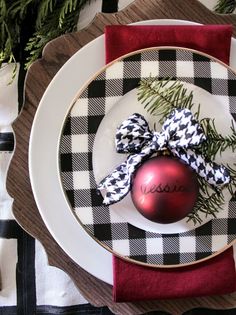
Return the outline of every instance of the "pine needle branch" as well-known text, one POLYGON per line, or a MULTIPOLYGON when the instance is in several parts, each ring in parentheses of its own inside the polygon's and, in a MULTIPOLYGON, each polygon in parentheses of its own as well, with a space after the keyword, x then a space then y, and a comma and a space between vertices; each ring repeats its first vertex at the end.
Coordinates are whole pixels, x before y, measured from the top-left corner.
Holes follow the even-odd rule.
POLYGON ((39 5, 38 9, 38 13, 36 21, 36 28, 39 29, 41 28, 47 17, 47 16, 53 12, 53 8, 55 3, 55 0, 42 0, 39 5))
POLYGON ((75 30, 81 9, 85 6, 86 3, 90 3, 90 0, 66 0, 62 1, 52 0, 42 0, 39 6, 39 8, 36 26, 36 30, 32 37, 30 38, 25 50, 29 52, 29 57, 27 58, 26 67, 27 68, 37 59, 41 56, 42 50, 46 43, 55 38, 66 33, 71 32, 75 30))
MULTIPOLYGON (((29 35, 29 40, 27 44, 23 43, 24 47, 29 55, 27 59, 27 67, 34 61, 41 56, 42 51, 47 42, 55 38, 66 33, 74 31, 76 28, 81 9, 88 3, 88 4, 93 0, 0 0, 0 68, 3 62, 14 62, 16 53, 19 49, 19 45, 21 37, 21 28, 26 18, 34 12, 36 12, 35 24, 31 25, 30 27, 32 31, 29 35)), ((25 60, 20 61, 25 63, 25 60)), ((25 54, 22 54, 25 58, 25 54)))
POLYGON ((224 203, 224 197, 221 189, 220 191, 215 192, 206 195, 200 192, 198 198, 198 199, 192 212, 188 215, 188 219, 187 222, 192 221, 193 221, 194 224, 198 223, 202 223, 202 220, 200 216, 200 213, 204 213, 206 217, 210 215, 214 218, 215 218, 217 213, 221 210, 224 203))
POLYGON ((10 5, 9 6, 8 12, 10 17, 16 21, 20 25, 22 20, 24 19, 27 13, 28 8, 32 6, 37 7, 39 1, 41 0, 17 0, 15 1, 11 1, 14 2, 10 5))
POLYGON ((222 136, 217 130, 215 126, 214 119, 207 118, 203 118, 200 122, 205 134, 207 135, 207 141, 204 142, 201 146, 201 151, 203 155, 207 158, 213 161, 218 153, 222 154, 227 148, 230 148, 234 153, 236 149, 236 131, 232 120, 231 131, 233 133, 227 136, 222 136))
POLYGON ((233 13, 236 8, 236 0, 218 0, 218 1, 214 9, 214 11, 220 14, 228 14, 233 13))
POLYGON ((9 11, 8 7, 9 3, 11 5, 13 1, 9 1, 7 2, 4 0, 0 0, 0 67, 1 69, 3 62, 10 63, 15 63, 15 66, 13 70, 12 80, 15 76, 16 72, 16 62, 14 54, 14 49, 17 45, 18 41, 19 29, 18 25, 14 24, 11 23, 11 19, 9 15, 9 11))
POLYGON ((217 187, 211 185, 203 178, 200 175, 196 174, 199 185, 199 194, 198 199, 191 213, 189 213, 187 222, 192 221, 193 221, 194 224, 198 223, 202 223, 202 218, 201 220, 200 213, 205 213, 206 218, 208 216, 216 217, 216 215, 221 209, 224 202, 224 197, 222 193, 222 188, 220 189, 217 187))
POLYGON ((151 77, 142 79, 139 86, 138 91, 138 99, 144 106, 150 114, 160 117, 159 122, 162 123, 169 115, 174 108, 186 108, 191 109, 193 105, 193 95, 192 90, 189 94, 181 81, 176 80, 172 82, 172 78, 164 78, 159 80, 155 77, 151 77))

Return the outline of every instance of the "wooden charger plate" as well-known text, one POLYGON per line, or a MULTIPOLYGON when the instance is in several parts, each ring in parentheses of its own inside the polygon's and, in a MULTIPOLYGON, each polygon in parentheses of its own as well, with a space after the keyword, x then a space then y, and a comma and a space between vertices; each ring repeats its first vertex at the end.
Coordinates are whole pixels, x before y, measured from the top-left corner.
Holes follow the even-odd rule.
POLYGON ((153 310, 160 310, 169 312, 173 314, 181 314, 187 310, 198 307, 205 307, 222 309, 227 308, 232 308, 236 306, 236 294, 213 297, 182 299, 167 301, 152 301, 132 303, 113 303, 112 298, 112 287, 87 273, 75 263, 64 252, 55 241, 46 228, 41 218, 34 200, 29 179, 28 164, 28 146, 31 127, 36 110, 40 100, 49 83, 60 68, 76 51, 92 40, 102 34, 106 25, 117 24, 126 24, 143 20, 160 19, 176 19, 189 20, 204 24, 232 24, 234 28, 234 36, 236 36, 236 15, 218 15, 211 12, 196 0, 190 0, 187 8, 185 0, 137 0, 119 13, 111 14, 98 14, 88 27, 76 33, 67 34, 52 41, 45 47, 42 58, 33 64, 27 74, 25 85, 25 103, 21 114, 13 125, 16 137, 16 148, 8 174, 7 185, 8 191, 14 199, 13 211, 18 223, 30 234, 39 240, 45 247, 50 265, 55 266, 67 272, 85 298, 92 304, 98 307, 106 305, 116 314, 141 314, 153 310))

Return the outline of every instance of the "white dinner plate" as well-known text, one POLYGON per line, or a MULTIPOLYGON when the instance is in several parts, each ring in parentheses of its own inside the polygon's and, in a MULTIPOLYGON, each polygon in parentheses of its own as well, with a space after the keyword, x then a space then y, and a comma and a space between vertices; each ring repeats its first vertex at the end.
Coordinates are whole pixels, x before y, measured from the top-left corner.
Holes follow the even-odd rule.
MULTIPOLYGON (((30 178, 34 197, 41 215, 48 229, 54 238, 64 251, 78 264, 89 273, 102 280, 110 284, 113 284, 112 273, 112 254, 106 250, 92 239, 82 228, 80 228, 65 199, 62 192, 58 175, 57 163, 58 153, 57 148, 58 140, 65 117, 74 96, 80 87, 97 71, 105 65, 104 34, 81 49, 69 59, 52 80, 42 98, 35 116, 30 137, 29 152, 29 166, 30 178), (79 69, 75 73, 74 69, 79 69)), ((152 20, 139 22, 133 24, 148 25, 191 25, 196 23, 178 20, 152 20)), ((232 38, 230 65, 236 70, 236 61, 231 57, 236 55, 236 40, 232 38)))

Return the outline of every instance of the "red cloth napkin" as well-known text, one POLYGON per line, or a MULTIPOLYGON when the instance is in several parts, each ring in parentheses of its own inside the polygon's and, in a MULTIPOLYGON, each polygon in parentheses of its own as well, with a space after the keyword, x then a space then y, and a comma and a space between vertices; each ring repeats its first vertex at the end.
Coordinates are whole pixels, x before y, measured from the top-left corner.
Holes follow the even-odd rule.
POLYGON ((230 47, 232 32, 232 26, 228 25, 215 25, 193 26, 184 26, 180 25, 174 26, 168 26, 164 25, 160 26, 151 26, 147 25, 145 26, 107 26, 105 30, 105 39, 106 63, 107 63, 123 55, 133 51, 148 47, 165 46, 185 47, 197 50, 206 53, 219 59, 228 65, 229 62, 230 47))
MULTIPOLYGON (((177 268, 152 268, 130 263, 113 255, 113 295, 114 301, 119 302, 156 299, 178 298, 222 294, 230 293, 236 290, 236 280, 235 265, 233 255, 233 249, 231 248, 213 258, 200 263, 189 266, 177 268)), ((107 63, 123 55, 132 51, 148 47, 165 46, 172 46, 192 48, 212 55, 226 63, 229 63, 230 46, 232 33, 232 26, 211 26, 107 26, 105 32, 106 61, 107 63)))

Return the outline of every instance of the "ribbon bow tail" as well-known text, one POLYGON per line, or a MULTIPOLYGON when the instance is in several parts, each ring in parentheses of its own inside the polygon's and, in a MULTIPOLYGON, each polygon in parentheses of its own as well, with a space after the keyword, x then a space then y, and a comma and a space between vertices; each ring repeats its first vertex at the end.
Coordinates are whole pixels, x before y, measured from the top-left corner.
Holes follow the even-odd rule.
POLYGON ((142 153, 136 154, 132 154, 128 157, 126 161, 121 164, 110 174, 101 181, 98 187, 100 191, 104 189, 106 190, 106 194, 103 201, 103 205, 110 205, 115 203, 123 199, 129 192, 131 188, 132 178, 135 171, 142 162, 142 161, 146 159, 152 155, 153 151, 149 148, 147 149, 143 149, 142 153))
POLYGON ((121 200, 129 193, 131 186, 132 176, 135 170, 145 157, 149 157, 152 153, 152 149, 150 148, 147 149, 143 148, 146 144, 152 137, 152 134, 150 130, 147 122, 143 116, 137 113, 135 113, 123 122, 117 129, 115 140, 116 144, 116 148, 118 153, 131 153, 128 157, 126 161, 121 164, 110 174, 102 180, 98 186, 98 190, 106 189, 106 194, 103 201, 103 204, 110 205, 115 203, 121 200))
POLYGON ((224 165, 219 165, 213 162, 209 162, 204 159, 204 157, 194 152, 193 150, 189 149, 181 149, 179 148, 171 151, 173 154, 178 157, 192 168, 198 174, 203 178, 210 184, 214 186, 223 186, 229 183, 230 181, 230 174, 226 167, 222 166, 224 165))
POLYGON ((130 179, 129 175, 127 171, 127 161, 126 161, 121 164, 110 174, 102 180, 98 186, 98 190, 106 190, 106 193, 103 202, 104 205, 110 205, 115 203, 124 198, 128 193, 130 189, 130 179))

